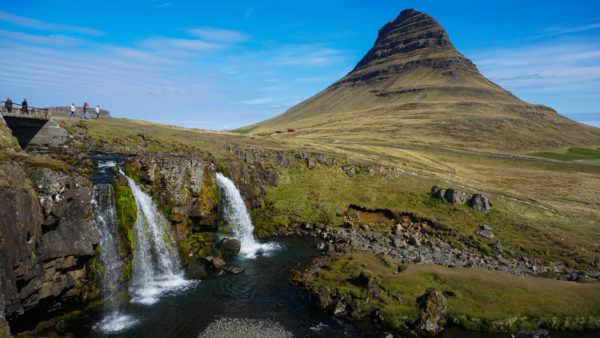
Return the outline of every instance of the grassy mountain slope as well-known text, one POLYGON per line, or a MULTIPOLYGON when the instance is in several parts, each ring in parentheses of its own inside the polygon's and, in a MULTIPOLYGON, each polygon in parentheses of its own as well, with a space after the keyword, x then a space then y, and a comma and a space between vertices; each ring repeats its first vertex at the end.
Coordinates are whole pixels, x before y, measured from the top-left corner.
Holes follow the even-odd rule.
POLYGON ((383 27, 374 46, 350 73, 326 89, 275 118, 241 129, 252 134, 263 134, 295 127, 299 132, 283 136, 322 141, 336 142, 353 141, 375 141, 395 144, 406 143, 463 148, 508 151, 545 149, 579 145, 583 146, 600 145, 600 129, 580 124, 563 117, 550 108, 526 103, 482 76, 472 62, 465 58, 453 47, 445 30, 430 15, 407 9, 400 16, 383 27))

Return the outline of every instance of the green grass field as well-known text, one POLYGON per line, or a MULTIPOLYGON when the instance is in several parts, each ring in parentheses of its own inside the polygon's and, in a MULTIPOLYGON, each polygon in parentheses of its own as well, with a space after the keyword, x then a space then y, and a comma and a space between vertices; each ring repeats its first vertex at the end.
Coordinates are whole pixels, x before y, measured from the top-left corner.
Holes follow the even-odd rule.
POLYGON ((588 160, 600 160, 600 148, 596 149, 586 148, 571 147, 562 152, 556 152, 546 151, 531 153, 530 155, 532 156, 551 159, 556 160, 565 161, 588 160))
POLYGON ((314 290, 327 285, 332 291, 346 294, 368 313, 374 309, 380 308, 388 327, 400 329, 404 322, 413 320, 418 311, 416 300, 430 288, 452 292, 456 295, 448 298, 449 308, 447 314, 447 319, 468 329, 474 330, 514 332, 519 329, 531 330, 540 326, 557 329, 588 329, 600 327, 600 284, 585 284, 533 277, 518 277, 504 272, 458 268, 449 268, 433 265, 403 265, 407 268, 399 273, 398 262, 387 266, 378 256, 362 253, 355 253, 336 258, 309 280, 309 287, 314 290), (365 290, 350 281, 360 274, 361 270, 366 270, 379 277, 379 285, 385 292, 380 298, 366 304, 359 302, 365 290))

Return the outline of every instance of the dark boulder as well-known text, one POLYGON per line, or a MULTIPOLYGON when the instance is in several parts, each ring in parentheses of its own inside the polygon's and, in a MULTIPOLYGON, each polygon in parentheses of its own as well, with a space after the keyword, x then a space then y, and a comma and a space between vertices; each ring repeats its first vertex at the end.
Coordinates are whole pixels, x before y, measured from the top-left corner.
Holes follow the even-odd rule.
POLYGON ((226 272, 230 274, 240 274, 245 272, 245 268, 241 267, 228 266, 223 269, 226 272))
POLYGON ((225 266, 226 264, 224 260, 220 258, 216 257, 209 256, 204 258, 204 260, 206 264, 210 269, 217 270, 222 270, 225 266))
POLYGON ((479 194, 475 194, 468 200, 467 205, 476 210, 477 211, 486 213, 490 211, 492 207, 492 205, 488 198, 485 195, 477 193, 479 194))
POLYGON ((437 186, 434 185, 431 189, 431 196, 434 198, 443 200, 446 190, 442 189, 437 186))
POLYGON ((469 199, 471 196, 470 194, 460 191, 452 189, 449 189, 445 191, 444 196, 444 200, 452 204, 459 205, 465 204, 469 199))
POLYGON ((488 239, 492 239, 496 236, 493 233, 493 229, 491 226, 487 225, 483 224, 485 225, 482 225, 478 228, 477 233, 478 235, 488 239))
POLYGON ((187 266, 186 273, 186 277, 192 279, 204 279, 208 277, 208 274, 205 266, 204 265, 197 262, 192 262, 187 266))
POLYGON ((443 327, 440 322, 445 316, 448 306, 447 299, 441 291, 434 289, 429 289, 426 293, 417 299, 418 306, 421 313, 415 325, 414 330, 420 335, 432 336, 442 331, 443 327))
POLYGON ((341 317, 345 317, 347 314, 347 303, 342 300, 338 300, 340 301, 337 301, 333 307, 333 308, 332 312, 334 316, 339 318, 341 317))
POLYGON ((344 165, 346 166, 342 166, 342 170, 350 177, 354 177, 356 175, 357 171, 355 167, 350 165, 344 165))
POLYGON ((464 192, 454 189, 448 189, 444 190, 437 186, 433 186, 430 193, 433 198, 440 199, 455 205, 461 205, 466 204, 470 207, 477 211, 486 213, 490 211, 492 207, 492 205, 488 198, 483 194, 480 193, 472 194, 464 192))
POLYGON ((324 309, 328 308, 332 301, 331 292, 328 286, 321 286, 321 287, 311 294, 311 301, 314 305, 320 309, 324 310, 324 309))
POLYGON ((352 281, 356 285, 366 289, 365 297, 365 301, 368 303, 372 300, 378 299, 382 293, 382 290, 378 284, 379 280, 376 275, 369 271, 365 270, 361 270, 360 274, 352 281))
POLYGON ((240 241, 236 239, 225 238, 220 241, 219 246, 220 251, 224 254, 238 255, 240 251, 241 247, 241 243, 240 241))

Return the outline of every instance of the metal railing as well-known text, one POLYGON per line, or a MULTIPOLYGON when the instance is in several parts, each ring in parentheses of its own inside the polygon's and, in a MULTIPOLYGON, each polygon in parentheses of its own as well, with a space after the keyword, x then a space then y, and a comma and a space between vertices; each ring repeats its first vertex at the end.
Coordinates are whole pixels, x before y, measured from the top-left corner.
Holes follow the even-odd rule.
POLYGON ((48 119, 51 117, 51 113, 48 108, 44 108, 32 107, 30 106, 25 109, 22 108, 21 104, 15 103, 12 104, 13 108, 10 114, 5 106, 5 101, 0 101, 1 105, 0 108, 0 112, 5 116, 27 117, 36 118, 41 118, 48 119), (15 108, 16 105, 20 108, 15 108))

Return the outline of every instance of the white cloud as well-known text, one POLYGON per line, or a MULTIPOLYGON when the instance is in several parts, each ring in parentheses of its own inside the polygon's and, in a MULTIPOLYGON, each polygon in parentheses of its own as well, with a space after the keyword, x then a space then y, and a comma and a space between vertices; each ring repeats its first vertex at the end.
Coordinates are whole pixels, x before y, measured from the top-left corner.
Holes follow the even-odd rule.
POLYGON ((240 126, 268 118, 279 113, 324 88, 350 66, 339 62, 347 59, 344 52, 324 45, 282 45, 267 42, 263 46, 237 44, 250 38, 242 32, 205 27, 186 32, 192 37, 157 36, 126 45, 106 44, 59 35, 38 35, 0 30, 0 73, 4 75, 0 85, 0 92, 13 97, 27 96, 33 106, 58 105, 86 101, 106 107, 116 116, 144 119, 156 122, 202 128, 220 128, 224 126, 240 126))
POLYGON ((60 35, 56 35, 44 36, 24 33, 4 30, 0 28, 0 38, 3 38, 27 43, 41 45, 46 45, 58 47, 62 47, 73 46, 81 44, 82 42, 81 40, 66 36, 60 35))
POLYGON ((560 112, 579 121, 587 120, 581 117, 576 117, 576 113, 589 112, 591 107, 597 107, 600 100, 598 88, 600 88, 600 43, 592 40, 570 39, 555 39, 549 42, 529 44, 502 48, 486 49, 464 53, 476 63, 483 75, 529 102, 545 104, 554 108, 560 112))
POLYGON ((549 35, 554 35, 567 34, 576 32, 580 32, 598 29, 600 29, 600 23, 592 23, 590 24, 583 25, 577 26, 562 26, 552 27, 546 30, 548 36, 549 35))
POLYGON ((538 89, 548 89, 565 90, 566 85, 574 85, 579 86, 600 81, 600 44, 587 43, 568 41, 557 41, 548 43, 501 49, 481 50, 469 55, 487 77, 504 85, 531 87, 534 86, 538 89))
POLYGON ((293 46, 287 46, 278 51, 272 61, 273 64, 277 66, 288 66, 292 65, 301 66, 325 66, 340 62, 345 57, 345 53, 339 50, 317 45, 295 45, 293 46))
POLYGON ((64 32, 81 34, 93 36, 99 36, 105 34, 101 31, 87 27, 70 25, 53 23, 46 22, 39 20, 12 14, 4 11, 0 11, 0 21, 8 23, 17 26, 33 29, 56 32, 64 32))
POLYGON ((248 35, 245 33, 240 31, 225 29, 209 27, 202 27, 198 28, 191 28, 186 31, 191 35, 205 40, 222 43, 237 43, 245 41, 248 39, 248 35))

